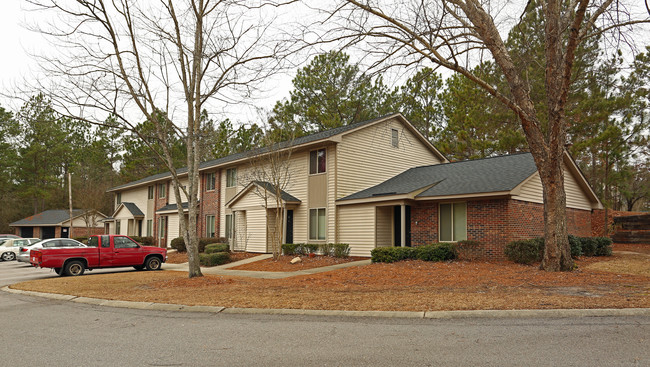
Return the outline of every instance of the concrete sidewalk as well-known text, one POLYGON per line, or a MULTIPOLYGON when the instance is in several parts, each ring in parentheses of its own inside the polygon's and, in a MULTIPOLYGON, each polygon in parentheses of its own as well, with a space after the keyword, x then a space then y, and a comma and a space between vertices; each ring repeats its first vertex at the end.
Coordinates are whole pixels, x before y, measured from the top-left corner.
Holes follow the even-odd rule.
MULTIPOLYGON (((272 254, 265 254, 223 265, 212 267, 200 267, 203 274, 247 277, 263 279, 281 279, 296 276, 314 274, 336 270, 351 267, 368 265, 372 262, 370 259, 350 262, 322 267, 300 270, 289 272, 248 271, 246 270, 231 270, 229 269, 237 266, 271 258, 272 254)), ((162 270, 179 271, 187 271, 188 263, 178 264, 169 264, 165 263, 162 270)))

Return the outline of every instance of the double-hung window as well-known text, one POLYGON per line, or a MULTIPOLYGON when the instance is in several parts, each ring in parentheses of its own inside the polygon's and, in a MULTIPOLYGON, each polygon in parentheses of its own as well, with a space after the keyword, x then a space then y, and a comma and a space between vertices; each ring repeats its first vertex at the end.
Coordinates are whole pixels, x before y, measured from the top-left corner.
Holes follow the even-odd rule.
POLYGON ((459 203, 445 203, 439 205, 439 240, 442 242, 453 242, 465 240, 467 239, 467 206, 465 202, 459 203))
POLYGON ((398 148, 399 146, 399 131, 395 129, 391 129, 391 140, 392 146, 398 148))
POLYGON ((226 187, 235 187, 237 184, 237 175, 236 168, 231 168, 233 169, 227 169, 226 174, 226 187))
POLYGON ((312 240, 326 240, 326 212, 325 208, 319 208, 317 209, 310 209, 309 216, 310 214, 309 239, 312 240))
POLYGON ((165 237, 166 231, 166 217, 160 217, 158 223, 158 237, 161 239, 165 237))
POLYGON ((207 215, 206 218, 206 237, 214 237, 215 235, 215 216, 213 215, 207 215))
POLYGON ((215 189, 216 183, 215 174, 216 173, 210 173, 206 174, 206 191, 216 190, 215 189))
POLYGON ((158 198, 160 198, 161 199, 166 197, 166 184, 164 183, 162 183, 158 185, 158 198))
POLYGON ((146 233, 148 237, 154 236, 153 235, 153 221, 152 219, 148 219, 147 221, 146 228, 146 233))
POLYGON ((150 200, 154 199, 154 186, 152 185, 150 186, 148 186, 148 200, 150 200))
POLYGON ((116 196, 116 202, 118 205, 121 204, 122 200, 121 197, 121 193, 117 193, 116 196))
POLYGON ((225 231, 225 237, 229 239, 233 238, 234 218, 234 214, 226 214, 225 231))
POLYGON ((309 174, 318 174, 326 172, 326 148, 315 150, 310 152, 310 169, 309 174))

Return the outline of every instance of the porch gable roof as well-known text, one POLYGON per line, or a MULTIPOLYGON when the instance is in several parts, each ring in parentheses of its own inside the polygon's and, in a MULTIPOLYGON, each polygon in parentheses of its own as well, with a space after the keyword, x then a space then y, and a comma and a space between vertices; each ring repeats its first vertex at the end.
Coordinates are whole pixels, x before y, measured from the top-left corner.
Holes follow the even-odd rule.
MULTIPOLYGON (((240 199, 245 196, 247 192, 248 192, 255 187, 264 190, 270 194, 271 196, 275 196, 276 188, 273 184, 263 181, 252 181, 243 189, 238 193, 229 201, 225 205, 226 208, 230 208, 240 199)), ((298 204, 302 201, 283 190, 280 190, 281 194, 281 198, 285 203, 292 204, 298 204)))

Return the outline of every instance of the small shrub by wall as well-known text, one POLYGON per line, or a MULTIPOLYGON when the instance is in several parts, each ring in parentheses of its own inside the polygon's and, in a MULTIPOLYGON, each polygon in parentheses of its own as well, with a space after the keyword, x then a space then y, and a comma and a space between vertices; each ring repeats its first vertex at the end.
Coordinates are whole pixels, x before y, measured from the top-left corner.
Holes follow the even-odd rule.
POLYGON ((228 252, 229 248, 228 244, 222 243, 212 243, 214 244, 209 244, 205 246, 205 248, 204 253, 208 254, 220 252, 228 252))
MULTIPOLYGON (((509 243, 504 250, 506 256, 509 260, 517 263, 528 264, 541 261, 543 256, 545 242, 543 237, 533 239, 514 241, 509 243)), ((568 239, 571 247, 571 254, 573 258, 580 256, 611 256, 612 252, 612 240, 607 237, 580 237, 569 235, 568 239)))
POLYGON ((230 260, 230 256, 228 252, 218 252, 214 253, 210 253, 208 254, 204 253, 200 253, 199 256, 200 264, 203 266, 214 266, 221 265, 226 263, 230 260))
POLYGON ((400 261, 417 259, 425 261, 444 261, 456 259, 457 255, 456 245, 452 243, 438 243, 429 245, 414 247, 382 247, 376 248, 371 251, 371 262, 381 262, 390 263, 400 261))

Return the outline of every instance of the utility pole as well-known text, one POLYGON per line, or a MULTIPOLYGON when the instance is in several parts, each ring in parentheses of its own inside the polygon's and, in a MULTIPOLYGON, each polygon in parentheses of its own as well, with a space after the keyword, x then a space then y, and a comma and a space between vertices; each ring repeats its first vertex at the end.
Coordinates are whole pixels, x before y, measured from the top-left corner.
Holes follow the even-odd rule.
POLYGON ((71 178, 71 172, 68 172, 68 177, 69 205, 69 209, 70 223, 69 227, 68 238, 72 238, 73 224, 73 212, 72 199, 71 178))

